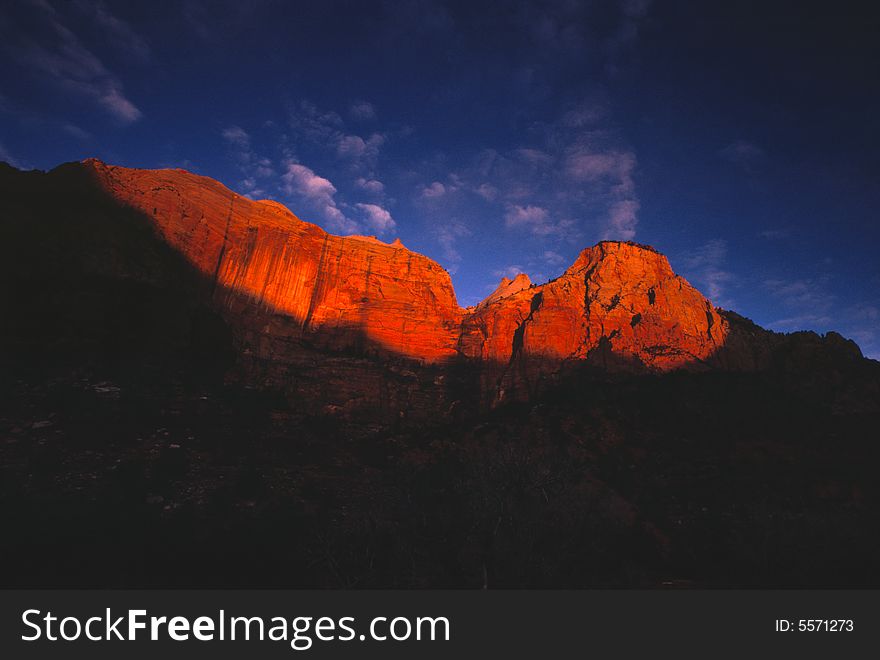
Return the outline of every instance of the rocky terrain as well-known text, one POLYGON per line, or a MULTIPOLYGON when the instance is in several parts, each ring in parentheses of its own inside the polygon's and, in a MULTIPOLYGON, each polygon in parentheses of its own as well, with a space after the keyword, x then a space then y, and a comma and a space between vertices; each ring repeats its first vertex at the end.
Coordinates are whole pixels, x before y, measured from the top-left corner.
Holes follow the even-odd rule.
POLYGON ((179 170, 134 170, 90 160, 43 172, 21 172, 0 164, 0 306, 0 511, 6 532, 0 544, 4 585, 481 586, 880 585, 877 489, 872 478, 880 409, 880 367, 839 334, 775 334, 714 305, 674 272, 666 258, 648 246, 608 241, 585 249, 558 278, 537 286, 520 274, 471 309, 458 306, 449 276, 438 264, 396 242, 330 235, 273 201, 249 201, 212 180, 179 170))
MULTIPOLYGON (((14 296, 38 278, 58 278, 50 287, 57 294, 61 280, 80 275, 149 290, 169 286, 184 291, 202 316, 211 314, 228 337, 234 365, 226 375, 258 387, 280 389, 290 397, 341 415, 427 419, 467 404, 487 408, 507 398, 525 400, 572 366, 588 362, 609 371, 663 372, 678 369, 764 369, 771 361, 770 353, 789 340, 745 323, 734 322, 673 271, 667 259, 648 246, 607 241, 585 249, 566 271, 546 284, 533 285, 525 275, 501 283, 494 293, 473 308, 459 308, 448 273, 433 261, 404 247, 399 241, 387 245, 373 237, 331 235, 272 201, 251 201, 215 181, 180 170, 135 170, 89 160, 63 166, 47 174, 4 171, 6 203, 39 215, 38 226, 7 225, 4 230, 22 251, 6 265, 24 286, 9 286, 14 296), (80 227, 69 227, 69 211, 89 215, 80 227)), ((858 353, 856 345, 814 336, 815 349, 858 353)), ((113 309, 104 309, 90 330, 98 334, 113 309)), ((66 335, 52 330, 54 344, 66 335)), ((38 290, 29 302, 47 295, 38 290)))

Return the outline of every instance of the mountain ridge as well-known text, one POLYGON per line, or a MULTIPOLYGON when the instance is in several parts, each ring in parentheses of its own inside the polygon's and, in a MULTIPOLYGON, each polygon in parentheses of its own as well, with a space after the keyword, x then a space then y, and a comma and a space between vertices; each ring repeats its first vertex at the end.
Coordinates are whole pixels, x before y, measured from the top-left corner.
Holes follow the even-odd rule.
MULTIPOLYGON (((0 548, 10 567, 4 586, 212 586, 291 587, 655 587, 659 585, 833 587, 880 585, 876 429, 880 420, 880 363, 862 358, 855 344, 835 333, 772 333, 733 312, 718 310, 677 276, 664 256, 639 246, 607 243, 585 249, 564 273, 543 285, 507 282, 503 296, 459 317, 451 285, 444 303, 416 277, 446 273, 427 259, 369 239, 330 239, 269 203, 231 202, 231 190, 196 178, 192 191, 136 173, 128 203, 80 163, 43 173, 0 167, 0 451, 0 508, 9 533, 0 536, 0 548), (362 330, 368 323, 394 341, 395 323, 412 319, 399 336, 414 328, 437 327, 452 344, 443 360, 420 360, 390 349, 362 330), (278 284, 300 282, 309 295, 305 301, 283 299, 278 284), (435 306, 452 311, 450 325, 417 317, 435 306), (299 271, 324 261, 323 284, 315 286, 299 271), (277 311, 276 303, 306 310, 300 317, 277 311), (292 224, 306 241, 288 240, 292 224)), ((417 338, 409 349, 437 348, 437 337, 417 338)))
MULTIPOLYGON (((277 388, 343 414, 376 410, 383 415, 440 415, 475 400, 481 406, 530 398, 568 370, 588 365, 609 372, 653 373, 680 370, 762 370, 771 365, 784 345, 797 343, 801 352, 862 355, 854 343, 843 338, 776 335, 717 307, 674 271, 666 257, 651 247, 629 242, 604 241, 581 251, 571 266, 551 281, 533 285, 524 274, 506 283, 474 307, 460 307, 448 272, 428 257, 395 242, 389 244, 372 237, 339 237, 303 220, 277 201, 250 201, 213 179, 181 170, 138 170, 89 159, 41 173, 4 172, 9 241, 26 251, 9 271, 7 281, 25 291, 32 276, 49 280, 34 292, 38 299, 73 270, 108 278, 112 283, 163 281, 171 258, 191 291, 187 309, 211 309, 231 337, 225 350, 237 356, 225 375, 264 387, 277 388), (33 232, 19 239, 15 216, 32 217, 33 232), (54 249, 75 261, 70 267, 45 262, 54 249), (47 234, 53 226, 67 238, 47 251, 41 247, 57 239, 47 234), (147 249, 147 232, 158 242, 147 249), (147 253, 155 263, 141 264, 147 253)), ((88 327, 115 313, 102 308, 98 317, 78 321, 88 327)), ((180 327, 196 327, 188 316, 180 327)), ((82 332, 104 333, 97 325, 82 332)), ((179 344, 195 341, 175 335, 179 344)))
POLYGON ((214 181, 176 170, 137 170, 112 166, 93 159, 84 161, 114 197, 151 215, 163 238, 200 269, 228 287, 301 322, 303 333, 353 324, 393 352, 431 363, 457 356, 504 361, 513 358, 516 330, 522 334, 520 350, 563 358, 587 354, 605 336, 615 350, 632 354, 651 368, 666 369, 707 358, 714 347, 701 340, 703 330, 695 328, 695 306, 711 340, 711 326, 722 340, 725 334, 724 323, 709 301, 673 272, 666 258, 651 248, 632 243, 605 241, 581 251, 574 263, 552 282, 506 291, 507 295, 482 301, 474 312, 459 307, 449 274, 430 258, 402 247, 400 243, 387 244, 371 237, 337 237, 303 220, 279 204, 258 206, 214 181), (518 297, 526 288, 542 296, 552 293, 563 316, 591 317, 587 324, 548 313, 546 306, 535 297, 536 309, 525 311, 518 297), (499 328, 478 344, 462 335, 479 325, 499 328), (620 291, 629 285, 647 299, 666 286, 668 294, 660 300, 636 301, 620 291), (488 320, 486 307, 498 301, 510 319, 496 325, 497 314, 488 320), (545 346, 530 349, 529 334, 544 334, 545 346), (574 283, 587 268, 593 269, 584 276, 584 291, 574 283), (643 329, 656 320, 656 336, 643 329), (548 328, 539 328, 541 319, 550 316, 548 328), (574 303, 577 298, 586 301, 582 309, 574 303), (551 335, 558 345, 545 345, 551 335), (591 276, 594 292, 586 292, 591 276), (639 333, 631 330, 644 320, 639 333), (560 290, 560 278, 569 285, 560 290), (594 295, 599 305, 587 300, 594 295), (613 313, 618 304, 624 312, 613 313))

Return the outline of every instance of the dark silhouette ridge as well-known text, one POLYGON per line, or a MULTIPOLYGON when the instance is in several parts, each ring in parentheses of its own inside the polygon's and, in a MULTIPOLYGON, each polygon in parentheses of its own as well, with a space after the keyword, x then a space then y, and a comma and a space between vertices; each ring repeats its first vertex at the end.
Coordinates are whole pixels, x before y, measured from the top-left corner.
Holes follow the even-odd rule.
MULTIPOLYGON (((608 330, 602 321, 596 345, 583 354, 570 354, 571 344, 555 348, 565 327, 537 337, 530 351, 524 341, 544 303, 545 291, 555 291, 560 280, 484 302, 464 317, 447 354, 427 363, 402 353, 367 332, 361 312, 352 319, 313 329, 312 320, 325 284, 318 278, 302 317, 277 308, 265 297, 270 269, 256 292, 231 288, 220 281, 235 205, 254 204, 204 177, 195 177, 196 184, 220 192, 222 236, 217 257, 208 259, 203 271, 162 237, 154 221, 158 209, 150 203, 150 213, 131 207, 109 192, 103 162, 65 164, 47 174, 6 169, 2 176, 5 208, 3 230, 8 244, 19 247, 4 263, 8 308, 29 311, 12 316, 6 357, 30 364, 53 363, 63 343, 85 342, 70 349, 79 361, 88 350, 115 351, 116 359, 126 361, 160 341, 171 341, 176 350, 162 359, 203 362, 192 370, 197 379, 207 373, 281 391, 326 410, 386 420, 427 420, 454 409, 459 414, 504 400, 525 400, 584 361, 610 369, 649 374, 658 370, 639 357, 614 350, 623 327, 636 332, 644 314, 620 309, 620 292, 603 303, 590 288, 598 262, 570 269, 575 278, 583 277, 585 311, 595 301, 605 312, 622 314, 618 327, 608 330), (513 315, 509 344, 485 322, 509 307, 513 315), (468 335, 501 344, 475 350, 464 343, 468 335), (189 337, 168 333, 188 326, 189 337), (97 315, 87 310, 90 302, 100 305, 97 315), (516 312, 517 299, 522 299, 522 312, 516 312)), ((815 359, 811 353, 859 353, 856 345, 810 334, 776 335, 744 321, 732 313, 720 312, 732 332, 713 337, 714 312, 707 302, 705 336, 715 347, 703 356, 692 355, 680 346, 658 343, 644 347, 643 355, 670 361, 684 369, 764 370, 792 343, 803 344, 803 360, 815 359)), ((596 247, 603 252, 624 244, 657 255, 649 246, 604 241, 596 247)), ((329 235, 322 234, 318 275, 327 257, 329 235)), ((656 309, 658 292, 652 286, 646 292, 646 309, 656 309)))
MULTIPOLYGON (((15 173, 11 180, 4 178, 0 192, 5 200, 0 230, 4 244, 17 246, 0 265, 3 299, 7 309, 17 310, 3 326, 1 362, 11 373, 95 368, 106 376, 140 378, 153 371, 160 380, 169 369, 183 369, 195 379, 230 380, 280 390, 288 396, 325 403, 331 410, 372 391, 387 404, 378 409, 367 401, 362 412, 381 419, 397 417, 399 410, 410 410, 417 419, 441 413, 446 397, 434 383, 442 365, 422 365, 423 375, 411 371, 417 364, 404 356, 397 356, 353 326, 332 329, 319 338, 301 332, 301 321, 275 312, 270 306, 254 305, 250 298, 221 285, 197 269, 158 236, 149 217, 109 196, 88 170, 74 163, 49 173, 15 173), (247 307, 249 320, 258 327, 269 324, 286 329, 297 338, 297 351, 276 362, 242 353, 243 328, 230 327, 217 310, 216 299, 247 307), (414 396, 425 405, 407 406, 411 390, 426 390, 414 396), (326 342, 334 332, 342 349, 327 349, 326 342), (295 389, 289 383, 302 381, 295 389)), ((450 389, 453 378, 446 377, 442 390, 450 389)))
MULTIPOLYGON (((299 320, 227 287, 193 265, 158 235, 150 213, 124 207, 76 163, 49 174, 0 171, 0 301, 7 312, 0 323, 0 553, 2 586, 159 587, 483 587, 659 587, 665 584, 700 586, 880 587, 876 429, 880 421, 880 366, 839 335, 772 334, 731 312, 718 313, 730 329, 723 348, 681 370, 659 373, 613 347, 613 331, 638 331, 622 297, 614 306, 624 322, 601 337, 589 355, 558 360, 520 350, 512 361, 513 335, 507 335, 504 359, 452 359, 434 364, 419 363, 349 326, 303 334, 299 320), (261 356, 245 352, 256 340, 248 328, 277 327, 276 347, 261 356), (249 316, 252 326, 235 326, 219 303, 249 316)), ((520 320, 552 309, 554 288, 524 289, 520 320)), ((614 296, 585 286, 583 297, 607 307, 614 296)), ((643 292, 645 306, 664 305, 663 291, 643 292)), ((485 314, 507 309, 516 298, 488 306, 485 314)), ((492 321, 486 316, 471 317, 475 327, 492 321)), ((576 277, 589 280, 587 263, 576 277)))

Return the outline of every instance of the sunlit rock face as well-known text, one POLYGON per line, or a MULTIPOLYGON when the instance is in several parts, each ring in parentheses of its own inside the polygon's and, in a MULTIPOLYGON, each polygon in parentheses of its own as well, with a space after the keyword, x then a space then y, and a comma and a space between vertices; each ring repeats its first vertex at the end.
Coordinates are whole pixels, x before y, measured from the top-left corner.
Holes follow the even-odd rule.
POLYGON ((389 245, 371 237, 330 235, 312 223, 302 221, 277 202, 252 200, 239 196, 213 180, 178 170, 138 170, 111 166, 92 160, 84 162, 114 197, 149 216, 164 239, 212 281, 214 299, 232 317, 248 327, 253 316, 266 324, 247 333, 252 349, 270 358, 278 335, 330 349, 382 351, 428 363, 446 362, 457 356, 507 366, 519 360, 545 362, 548 369, 562 361, 587 358, 599 351, 604 362, 611 353, 652 369, 666 370, 705 362, 724 342, 728 327, 709 302, 682 278, 674 274, 666 258, 652 249, 630 243, 604 242, 583 251, 573 265, 555 280, 535 287, 524 274, 503 280, 496 291, 474 308, 459 308, 448 273, 435 262, 404 247, 399 241, 389 245))
POLYGON ((4 263, 0 294, 17 321, 6 329, 7 345, 40 361, 84 364, 86 354, 114 364, 150 354, 149 365, 194 361, 226 379, 281 391, 303 411, 381 420, 438 419, 505 401, 527 399, 583 364, 608 373, 646 373, 679 370, 778 370, 793 374, 862 360, 857 345, 832 333, 774 334, 731 312, 718 310, 673 270, 665 257, 646 245, 606 241, 585 250, 557 279, 535 286, 524 273, 503 281, 483 302, 465 309, 458 306, 448 273, 434 261, 401 245, 361 236, 338 237, 296 217, 281 203, 246 199, 213 180, 180 170, 136 170, 89 160, 42 173, 0 167, 0 229, 7 244, 18 247, 4 263))
POLYGON ((323 349, 392 354, 421 361, 434 362, 454 357, 462 311, 457 305, 449 274, 435 262, 406 248, 398 241, 390 245, 371 237, 330 235, 316 225, 301 220, 276 201, 253 201, 236 194, 214 180, 179 170, 140 170, 109 166, 92 159, 84 163, 115 198, 149 216, 166 242, 184 255, 212 284, 214 300, 239 329, 248 349, 265 358, 284 358, 292 341, 323 349))
POLYGON ((728 324, 707 300, 683 278, 673 272, 666 258, 649 247, 619 242, 602 242, 594 247, 583 250, 573 265, 558 278, 540 286, 530 286, 477 307, 462 323, 461 348, 466 356, 496 364, 484 389, 499 388, 499 397, 506 391, 529 387, 567 362, 587 359, 608 369, 665 371, 678 368, 706 368, 728 335, 728 324))

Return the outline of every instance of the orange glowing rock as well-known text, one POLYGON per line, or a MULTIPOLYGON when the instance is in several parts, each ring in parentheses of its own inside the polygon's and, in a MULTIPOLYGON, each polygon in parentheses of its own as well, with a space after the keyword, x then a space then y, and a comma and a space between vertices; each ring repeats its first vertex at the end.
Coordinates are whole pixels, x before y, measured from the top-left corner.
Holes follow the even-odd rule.
MULTIPOLYGON (((94 170, 103 185, 117 200, 134 207, 151 217, 162 237, 212 282, 215 302, 238 323, 247 326, 252 316, 266 323, 266 316, 283 315, 294 322, 281 324, 287 338, 306 341, 327 349, 372 348, 431 362, 454 356, 462 311, 457 304, 449 274, 435 262, 404 247, 399 240, 389 245, 373 237, 330 235, 314 224, 302 221, 281 204, 273 201, 254 201, 238 195, 212 179, 177 170, 140 170, 109 166, 93 159, 85 163, 94 170)), ((271 321, 257 333, 272 333, 271 321)))
POLYGON ((629 243, 605 241, 583 251, 573 265, 558 278, 544 285, 525 287, 505 295, 493 294, 464 319, 461 350, 468 356, 497 361, 508 361, 520 352, 524 355, 560 360, 585 358, 601 344, 616 353, 636 358, 647 366, 664 370, 706 360, 724 343, 727 331, 726 324, 708 300, 682 278, 674 274, 666 258, 650 248, 629 243))
POLYGON ((244 350, 270 360, 297 343, 328 350, 387 353, 427 363, 445 363, 457 358, 489 364, 487 384, 527 384, 574 360, 592 360, 610 368, 627 361, 655 371, 706 364, 727 339, 728 325, 708 300, 672 270, 666 258, 647 246, 607 241, 583 250, 573 265, 555 280, 535 287, 523 273, 512 280, 504 279, 494 293, 472 309, 459 308, 449 275, 439 264, 404 247, 398 240, 389 245, 373 237, 331 235, 312 223, 304 222, 278 202, 248 200, 211 179, 179 170, 141 170, 110 166, 92 159, 84 163, 110 195, 150 217, 160 235, 210 282, 213 299, 237 330, 244 350))

